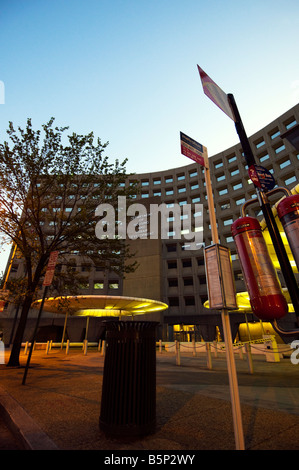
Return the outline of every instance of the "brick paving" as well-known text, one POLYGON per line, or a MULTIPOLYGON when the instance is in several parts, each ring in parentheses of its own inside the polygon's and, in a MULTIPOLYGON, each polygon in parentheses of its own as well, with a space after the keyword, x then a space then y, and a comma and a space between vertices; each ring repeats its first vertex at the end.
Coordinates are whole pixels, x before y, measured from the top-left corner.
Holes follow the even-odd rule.
MULTIPOLYGON (((16 368, 0 367, 2 399, 14 409, 14 403, 19 407, 18 413, 12 418, 25 428, 23 435, 33 449, 41 449, 122 451, 177 450, 183 451, 200 450, 235 450, 235 445, 226 362, 224 356, 212 359, 213 369, 208 371, 205 355, 199 354, 195 357, 188 353, 181 354, 181 365, 177 367, 173 353, 157 353, 157 425, 154 433, 134 440, 109 438, 99 428, 99 420, 104 358, 96 351, 89 351, 86 356, 78 350, 66 355, 64 351, 52 350, 48 356, 42 351, 34 351, 26 383, 22 385, 24 367, 16 368)), ((236 360, 246 450, 299 450, 299 366, 292 365, 288 357, 277 363, 267 363, 262 355, 253 358, 254 374, 249 374, 246 360, 236 360)), ((15 443, 13 436, 4 427, 2 445, 14 447, 15 443)), ((21 355, 21 363, 25 364, 26 357, 21 355)))

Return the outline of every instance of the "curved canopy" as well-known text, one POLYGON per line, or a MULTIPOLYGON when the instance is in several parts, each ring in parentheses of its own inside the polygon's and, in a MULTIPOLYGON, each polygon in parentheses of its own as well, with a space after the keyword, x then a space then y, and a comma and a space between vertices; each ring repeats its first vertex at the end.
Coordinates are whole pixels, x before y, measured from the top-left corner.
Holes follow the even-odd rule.
MULTIPOLYGON (((74 316, 95 316, 99 317, 106 316, 136 315, 149 313, 164 310, 168 308, 168 305, 159 301, 149 299, 121 296, 99 295, 80 295, 76 296, 54 297, 45 299, 43 308, 47 311, 62 314, 69 313, 74 316)), ((33 304, 33 308, 39 308, 42 300, 40 299, 33 304)))

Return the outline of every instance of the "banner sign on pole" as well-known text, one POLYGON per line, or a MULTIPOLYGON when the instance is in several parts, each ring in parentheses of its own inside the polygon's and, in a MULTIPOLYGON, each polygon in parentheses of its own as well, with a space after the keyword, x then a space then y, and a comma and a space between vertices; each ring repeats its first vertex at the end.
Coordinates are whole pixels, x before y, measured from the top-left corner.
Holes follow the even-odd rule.
POLYGON ((205 167, 205 157, 207 154, 206 147, 205 147, 191 138, 185 134, 181 132, 180 131, 181 149, 181 153, 189 158, 190 158, 201 165, 201 166, 205 167))
POLYGON ((209 308, 237 310, 237 308, 235 288, 232 267, 229 249, 219 244, 215 244, 205 248, 204 253, 206 273, 208 289, 209 304, 209 308))
POLYGON ((234 121, 236 121, 234 114, 230 106, 227 94, 223 90, 204 72, 202 68, 197 65, 200 76, 202 83, 204 93, 229 117, 234 121))
POLYGON ((59 251, 52 251, 50 255, 48 264, 44 280, 43 285, 44 286, 50 286, 52 282, 54 274, 56 264, 59 253, 59 251))

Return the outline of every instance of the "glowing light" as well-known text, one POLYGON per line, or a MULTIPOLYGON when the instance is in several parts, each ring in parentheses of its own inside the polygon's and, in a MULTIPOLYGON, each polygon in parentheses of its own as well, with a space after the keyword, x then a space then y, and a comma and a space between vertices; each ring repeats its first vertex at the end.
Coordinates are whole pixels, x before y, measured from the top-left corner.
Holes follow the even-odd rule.
MULTIPOLYGON (((121 296, 97 295, 90 295, 82 296, 55 297, 47 298, 44 304, 44 310, 57 313, 65 314, 68 312, 73 316, 114 316, 137 315, 157 311, 161 311, 167 309, 168 305, 162 302, 155 300, 121 296)), ((32 304, 33 308, 39 308, 41 301, 41 299, 32 304)))

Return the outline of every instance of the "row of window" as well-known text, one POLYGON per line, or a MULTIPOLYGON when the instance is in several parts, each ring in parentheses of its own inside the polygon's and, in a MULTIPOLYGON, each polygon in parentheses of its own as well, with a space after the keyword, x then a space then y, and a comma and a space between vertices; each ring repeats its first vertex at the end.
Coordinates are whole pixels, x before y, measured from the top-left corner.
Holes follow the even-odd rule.
MULTIPOLYGON (((104 289, 104 282, 102 281, 94 281, 93 284, 93 286, 90 286, 90 284, 89 282, 83 283, 79 286, 81 290, 82 289, 89 289, 90 287, 94 287, 92 288, 96 290, 100 290, 104 289)), ((116 290, 114 289, 119 289, 120 285, 118 280, 114 280, 116 281, 109 281, 108 284, 108 288, 111 289, 116 290)))
MULTIPOLYGON (((288 186, 292 184, 297 182, 297 178, 294 174, 289 176, 287 176, 283 181, 284 186, 288 186)), ((232 185, 232 190, 236 191, 240 189, 244 187, 242 182, 238 182, 238 183, 232 185)), ((226 195, 224 194, 229 194, 229 188, 226 187, 219 190, 218 191, 218 195, 221 196, 226 195)), ((292 164, 290 160, 285 160, 279 165, 281 170, 282 169, 292 164)), ((240 205, 245 202, 245 198, 241 198, 235 201, 237 205, 240 205)), ((269 172, 273 174, 274 170, 269 168, 269 172)), ((221 207, 222 210, 228 208, 226 204, 223 208, 221 207)), ((248 184, 252 184, 252 180, 248 180, 248 184)))
MULTIPOLYGON (((193 296, 185 296, 184 298, 184 302, 185 306, 195 306, 195 297, 193 296)), ((168 305, 171 307, 179 306, 180 305, 179 298, 177 297, 169 297, 168 300, 168 305)))
MULTIPOLYGON (((232 188, 235 192, 243 188, 243 182, 238 181, 232 184, 232 188)), ((219 197, 229 193, 229 187, 225 187, 217 190, 219 197)), ((288 158, 279 164, 280 169, 286 168, 287 166, 291 165, 291 161, 288 158)), ((165 196, 169 196, 174 195, 174 189, 172 188, 165 191, 165 196)), ((176 189, 179 195, 187 191, 186 187, 180 187, 176 189)), ((223 174, 216 178, 218 182, 224 181, 227 177, 223 174)), ((197 198, 192 199, 192 203, 197 203, 201 201, 200 196, 195 197, 197 198)), ((199 184, 190 185, 191 191, 199 188, 199 184)), ((239 173, 239 169, 235 169, 231 174, 231 176, 235 176, 239 173)), ((161 191, 156 191, 158 192, 153 191, 153 196, 161 196, 161 191)), ((142 193, 141 198, 148 198, 150 193, 146 193, 142 193)), ((251 179, 247 179, 247 184, 251 186, 252 182, 251 179)), ((289 181, 285 182, 286 185, 293 183, 293 179, 289 181)), ((181 201, 179 205, 187 204, 187 201, 181 201)), ((268 170, 273 174, 274 172, 273 167, 268 170)), ((243 202, 236 202, 237 206, 243 202)), ((207 199, 207 197, 205 194, 204 198, 207 199)))
MULTIPOLYGON (((181 299, 178 297, 169 297, 168 300, 168 305, 171 307, 179 307, 180 305, 180 300, 183 300, 183 304, 182 307, 194 306, 196 305, 196 301, 194 296, 185 296, 181 299)), ((208 298, 206 295, 203 295, 199 296, 202 306, 208 298)))
MULTIPOLYGON (((270 159, 269 155, 268 153, 264 153, 258 157, 260 162, 260 163, 264 163, 266 161, 270 159)), ((282 169, 289 165, 291 165, 291 162, 289 158, 287 158, 281 163, 279 163, 280 168, 282 169)), ((229 175, 231 178, 238 175, 240 172, 239 168, 234 168, 234 169, 230 171, 229 175)), ((227 176, 223 173, 222 173, 218 175, 220 176, 216 176, 216 181, 218 182, 225 181, 227 176)), ((275 149, 275 151, 277 155, 284 150, 285 150, 285 146, 281 145, 275 149)), ((269 171, 273 173, 273 169, 269 169, 269 171)), ((250 180, 248 180, 248 184, 252 184, 250 180)), ((297 154, 297 159, 299 159, 299 154, 297 154)))
MULTIPOLYGON (((192 267, 192 259, 190 258, 185 258, 180 260, 183 268, 188 268, 192 267)), ((168 260, 167 265, 169 270, 173 269, 177 269, 179 260, 174 259, 176 260, 168 260)), ((204 259, 202 258, 198 258, 197 261, 197 265, 199 266, 203 266, 204 264, 204 259)), ((196 260, 193 257, 194 261, 196 260)))
MULTIPOLYGON (((94 267, 95 272, 105 272, 106 270, 105 266, 93 266, 89 264, 85 264, 87 265, 74 265, 70 267, 71 271, 76 272, 74 271, 80 272, 78 271, 85 272, 90 272, 94 267)), ((61 272, 62 270, 62 265, 58 263, 55 269, 57 272, 61 272)), ((113 271, 113 266, 111 266, 109 271, 113 271)))
MULTIPOLYGON (((281 135, 280 130, 276 127, 271 130, 268 134, 271 141, 273 141, 281 135)), ((253 144, 257 150, 262 149, 266 144, 265 138, 263 137, 258 138, 253 144)), ((295 118, 291 116, 284 124, 286 130, 290 129, 298 123, 295 118)), ((238 160, 236 153, 226 156, 226 161, 229 165, 238 160)), ((285 150, 285 144, 278 144, 274 149, 274 153, 278 154, 285 150)), ((214 169, 216 170, 224 166, 224 160, 218 160, 214 162, 214 169)), ((259 157, 261 162, 270 157, 266 154, 259 157)))
MULTIPOLYGON (((168 279, 168 286, 171 287, 178 287, 178 278, 172 278, 168 279)), ((183 282, 184 286, 193 286, 193 278, 191 277, 187 277, 189 278, 183 278, 183 282)))
MULTIPOLYGON (((174 180, 179 181, 184 181, 186 178, 185 172, 177 175, 176 178, 172 176, 165 176, 164 179, 164 183, 166 184, 170 184, 174 182, 174 180)), ((141 182, 141 187, 145 187, 150 185, 150 180, 148 179, 142 179, 141 182)), ((154 178, 153 181, 153 185, 161 185, 162 183, 162 179, 160 178, 154 178)), ((189 178, 193 178, 197 176, 198 174, 197 170, 193 170, 189 172, 189 178)))
MULTIPOLYGON (((239 190, 239 189, 243 188, 243 183, 241 182, 236 182, 236 183, 232 185, 232 189, 235 191, 239 190)), ((222 196, 229 193, 229 189, 228 187, 224 187, 224 188, 218 190, 218 195, 221 196, 222 196)), ((248 184, 252 184, 252 181, 250 180, 248 180, 248 184)))
MULTIPOLYGON (((170 196, 175 194, 175 189, 173 188, 169 188, 164 190, 165 196, 170 196)), ((182 187, 177 187, 176 190, 178 194, 182 194, 186 192, 187 190, 186 186, 180 186, 182 187)), ((195 191, 195 190, 199 189, 199 184, 197 183, 195 183, 191 185, 190 186, 191 191, 195 191)), ((162 194, 161 190, 153 190, 153 196, 161 196, 162 194)), ((142 192, 141 195, 142 198, 148 198, 150 195, 150 193, 148 192, 142 192)))
MULTIPOLYGON (((236 191, 244 187, 242 181, 236 181, 232 186, 232 190, 236 191)), ((218 190, 218 196, 222 196, 229 193, 229 188, 225 187, 218 190)), ((174 195, 174 189, 173 188, 169 189, 165 189, 165 196, 169 196, 174 195)), ((178 187, 177 190, 178 194, 182 194, 187 191, 186 187, 178 187)), ((197 197, 192 199, 192 203, 197 203, 201 201, 201 196, 195 196, 197 197)), ((140 194, 142 198, 150 198, 150 193, 148 192, 140 194)), ((219 182, 226 179, 224 174, 217 178, 218 183, 219 182)), ((162 195, 161 191, 156 191, 158 192, 153 191, 153 196, 160 196, 162 195)), ((191 191, 199 188, 198 183, 190 187, 191 191)), ((179 203, 180 205, 187 204, 187 201, 180 201, 179 203)), ((246 181, 249 185, 253 182, 249 179, 246 181)), ((239 170, 235 170, 234 175, 237 175, 239 172, 239 170)), ((268 170, 273 174, 273 169, 268 170)), ((285 166, 286 166, 291 163, 286 163, 285 166)), ((205 195, 204 198, 207 199, 207 195, 205 195)))
MULTIPOLYGON (((187 295, 186 295, 181 298, 177 296, 173 297, 168 297, 168 303, 169 307, 176 307, 180 306, 180 300, 184 299, 183 300, 184 302, 184 306, 195 306, 195 296, 187 295)), ((242 273, 236 273, 235 278, 236 281, 240 280, 244 280, 243 279, 242 273)), ((201 299, 203 304, 205 299, 201 299)), ((205 284, 204 279, 202 283, 203 284, 205 284)))
MULTIPOLYGON (((279 129, 277 128, 279 127, 276 127, 269 132, 268 131, 268 135, 270 139, 270 140, 274 140, 279 137, 280 137, 281 134, 279 129)), ((296 118, 292 117, 291 117, 284 123, 286 131, 287 130, 288 130, 297 124, 296 118)), ((258 149, 259 149, 265 145, 266 145, 265 139, 262 137, 255 141, 254 144, 257 150, 258 149)), ((279 149, 276 153, 278 153, 281 151, 280 146, 279 149)))

